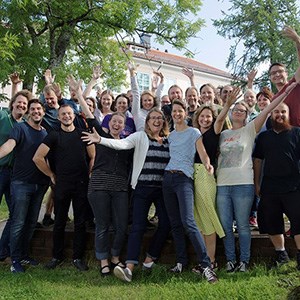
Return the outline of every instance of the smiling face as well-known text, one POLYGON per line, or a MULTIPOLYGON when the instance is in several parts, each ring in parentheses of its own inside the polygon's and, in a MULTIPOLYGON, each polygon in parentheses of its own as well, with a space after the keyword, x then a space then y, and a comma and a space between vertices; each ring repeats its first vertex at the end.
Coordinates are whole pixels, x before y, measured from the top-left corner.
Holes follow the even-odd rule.
POLYGON ((185 110, 181 105, 177 104, 173 104, 172 109, 172 118, 175 125, 184 123, 184 122, 186 118, 187 114, 185 110))
POLYGON ((225 86, 224 86, 221 92, 220 96, 224 104, 225 103, 226 103, 227 100, 229 96, 232 92, 233 91, 233 87, 229 85, 225 86))
POLYGON ((251 108, 255 106, 257 101, 256 100, 256 95, 253 91, 249 90, 247 90, 244 95, 244 100, 248 105, 251 108))
POLYGON ((262 111, 271 103, 269 99, 262 94, 260 95, 259 96, 257 102, 258 107, 260 111, 262 111))
POLYGON ((68 127, 72 125, 75 117, 73 109, 69 106, 63 106, 59 108, 58 114, 58 118, 62 125, 66 127, 68 127))
POLYGON ((207 105, 213 104, 215 96, 215 94, 213 88, 207 85, 201 89, 200 95, 201 99, 201 103, 207 105))
POLYGON ((95 111, 94 104, 93 100, 89 99, 86 99, 86 102, 91 113, 95 113, 93 112, 95 111))
POLYGON ((12 104, 12 110, 15 115, 19 117, 22 116, 20 117, 24 116, 27 110, 28 106, 28 99, 25 97, 21 95, 20 94, 12 104))
POLYGON ((175 86, 174 86, 170 88, 168 92, 168 95, 171 102, 176 99, 182 100, 181 99, 183 98, 182 91, 179 87, 175 86))
POLYGON ((147 118, 147 124, 149 128, 149 129, 154 136, 159 134, 163 127, 164 123, 164 118, 163 114, 155 111, 152 111, 147 118))
POLYGON ((190 111, 192 111, 196 110, 198 103, 199 98, 198 95, 197 90, 194 88, 189 88, 186 93, 186 100, 188 104, 190 111))
POLYGON ((125 126, 125 120, 123 116, 117 115, 113 115, 110 120, 108 126, 109 124, 109 131, 111 135, 115 137, 119 137, 122 131, 124 130, 125 126))
POLYGON ((57 97, 54 91, 49 91, 48 93, 44 93, 44 97, 48 107, 51 108, 58 108, 58 102, 57 97))
POLYGON ((275 65, 270 69, 269 73, 270 79, 273 84, 277 86, 281 86, 287 83, 287 81, 288 75, 286 70, 284 66, 276 65, 275 65))
POLYGON ((200 127, 200 130, 206 130, 210 128, 212 126, 213 122, 213 114, 211 110, 207 108, 206 108, 202 110, 198 117, 198 123, 200 127))
POLYGON ((125 113, 127 111, 128 107, 128 102, 126 98, 121 96, 116 99, 116 108, 117 112, 125 113))
POLYGON ((106 110, 107 111, 111 109, 111 106, 113 102, 112 96, 106 93, 104 94, 103 94, 101 99, 101 103, 103 110, 106 110))
POLYGON ((45 114, 43 106, 39 103, 31 103, 31 104, 28 110, 28 114, 30 119, 31 120, 36 124, 40 124, 45 114))
POLYGON ((232 110, 232 121, 234 121, 240 123, 245 124, 245 123, 247 116, 247 110, 245 106, 241 104, 237 103, 232 110))
POLYGON ((141 96, 141 100, 142 108, 146 110, 149 110, 153 108, 154 106, 154 99, 150 94, 146 93, 141 96))

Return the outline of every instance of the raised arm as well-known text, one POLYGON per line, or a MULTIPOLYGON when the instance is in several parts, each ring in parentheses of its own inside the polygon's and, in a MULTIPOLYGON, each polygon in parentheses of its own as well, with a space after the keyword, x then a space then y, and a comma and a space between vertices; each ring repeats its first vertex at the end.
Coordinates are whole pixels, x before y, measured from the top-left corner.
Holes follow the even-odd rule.
POLYGON ((22 81, 19 76, 19 73, 15 72, 10 75, 10 79, 12 83, 12 88, 11 97, 13 97, 19 90, 20 83, 22 82, 22 81))
POLYGON ((140 94, 137 79, 136 74, 137 66, 134 65, 134 63, 130 62, 128 64, 128 69, 130 74, 131 86, 132 93, 133 97, 132 106, 132 115, 135 117, 137 117, 140 110, 140 94))
POLYGON ((82 95, 84 99, 89 96, 93 88, 98 82, 99 79, 101 75, 101 67, 99 66, 95 66, 93 69, 92 77, 90 81, 86 87, 86 88, 82 94, 82 95))
POLYGON ((182 71, 183 74, 189 78, 191 86, 194 87, 195 87, 194 76, 194 70, 192 69, 187 68, 183 68, 182 71))
POLYGON ((239 96, 240 90, 240 88, 236 87, 234 87, 232 93, 229 94, 228 98, 223 107, 216 120, 214 124, 214 128, 215 134, 220 134, 224 125, 224 123, 231 106, 235 103, 239 96))
POLYGON ((68 77, 69 85, 72 90, 76 91, 76 95, 80 105, 83 113, 85 114, 86 118, 93 119, 95 118, 91 111, 90 111, 86 102, 83 96, 82 89, 82 80, 76 81, 72 75, 69 75, 68 77))
POLYGON ((247 76, 248 81, 247 82, 247 88, 249 89, 253 89, 253 86, 254 80, 257 74, 257 70, 253 69, 254 70, 251 70, 247 76))
POLYGON ((48 164, 46 160, 46 157, 50 149, 48 146, 43 143, 38 147, 38 148, 33 158, 33 161, 36 165, 39 170, 49 177, 50 177, 52 183, 55 184, 55 175, 48 164))
POLYGON ((161 109, 161 100, 162 94, 164 87, 164 76, 162 72, 154 71, 152 72, 159 78, 160 82, 157 88, 156 93, 155 92, 156 97, 158 100, 159 107, 157 108, 161 109))
POLYGON ((0 159, 4 157, 10 153, 12 152, 16 145, 16 141, 13 139, 8 139, 0 148, 0 159))
POLYGON ((284 28, 282 32, 283 36, 284 36, 294 41, 297 51, 298 61, 300 64, 300 37, 294 29, 288 26, 284 26, 284 28))
MULTIPOLYGON (((282 103, 289 94, 295 87, 298 83, 297 82, 293 82, 293 83, 289 85, 283 93, 273 99, 271 103, 262 111, 260 113, 254 120, 255 128, 257 134, 261 129, 267 118, 270 112, 274 109, 281 103, 282 103)), ((299 67, 295 75, 296 81, 298 77, 300 73, 300 67, 299 67)))

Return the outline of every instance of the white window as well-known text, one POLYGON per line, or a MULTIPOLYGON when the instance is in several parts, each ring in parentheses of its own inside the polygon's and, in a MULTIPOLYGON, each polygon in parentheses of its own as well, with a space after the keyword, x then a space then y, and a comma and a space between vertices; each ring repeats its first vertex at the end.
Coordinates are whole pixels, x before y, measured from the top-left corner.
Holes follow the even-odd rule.
POLYGON ((137 77, 139 88, 141 92, 145 90, 150 90, 150 78, 149 74, 143 73, 139 73, 138 71, 137 76, 137 77))

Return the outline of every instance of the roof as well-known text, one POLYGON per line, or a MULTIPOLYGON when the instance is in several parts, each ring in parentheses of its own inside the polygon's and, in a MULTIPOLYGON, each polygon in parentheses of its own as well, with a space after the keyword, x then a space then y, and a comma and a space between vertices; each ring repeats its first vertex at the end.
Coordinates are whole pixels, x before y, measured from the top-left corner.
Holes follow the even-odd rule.
POLYGON ((150 60, 150 62, 155 62, 167 64, 176 66, 184 68, 192 68, 196 71, 212 74, 224 77, 230 78, 232 77, 230 73, 224 71, 205 64, 190 58, 185 57, 153 49, 145 49, 145 52, 135 51, 131 51, 134 57, 143 59, 150 60))

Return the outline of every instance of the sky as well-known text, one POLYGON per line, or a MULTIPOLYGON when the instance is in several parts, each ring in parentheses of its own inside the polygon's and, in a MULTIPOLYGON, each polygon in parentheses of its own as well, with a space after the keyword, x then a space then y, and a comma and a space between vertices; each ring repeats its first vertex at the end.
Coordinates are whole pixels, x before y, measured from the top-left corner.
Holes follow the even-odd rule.
MULTIPOLYGON (((234 43, 229 40, 225 39, 217 34, 217 29, 213 25, 212 19, 218 19, 222 18, 221 10, 227 12, 231 5, 228 0, 202 0, 203 5, 197 16, 205 20, 205 25, 198 34, 196 38, 192 38, 189 43, 187 47, 190 50, 195 53, 194 59, 219 69, 226 71, 231 71, 226 68, 226 63, 229 53, 230 45, 234 43)), ((163 51, 167 49, 169 53, 183 55, 185 51, 181 51, 181 52, 167 44, 161 45, 156 43, 152 43, 153 47, 163 51)))

